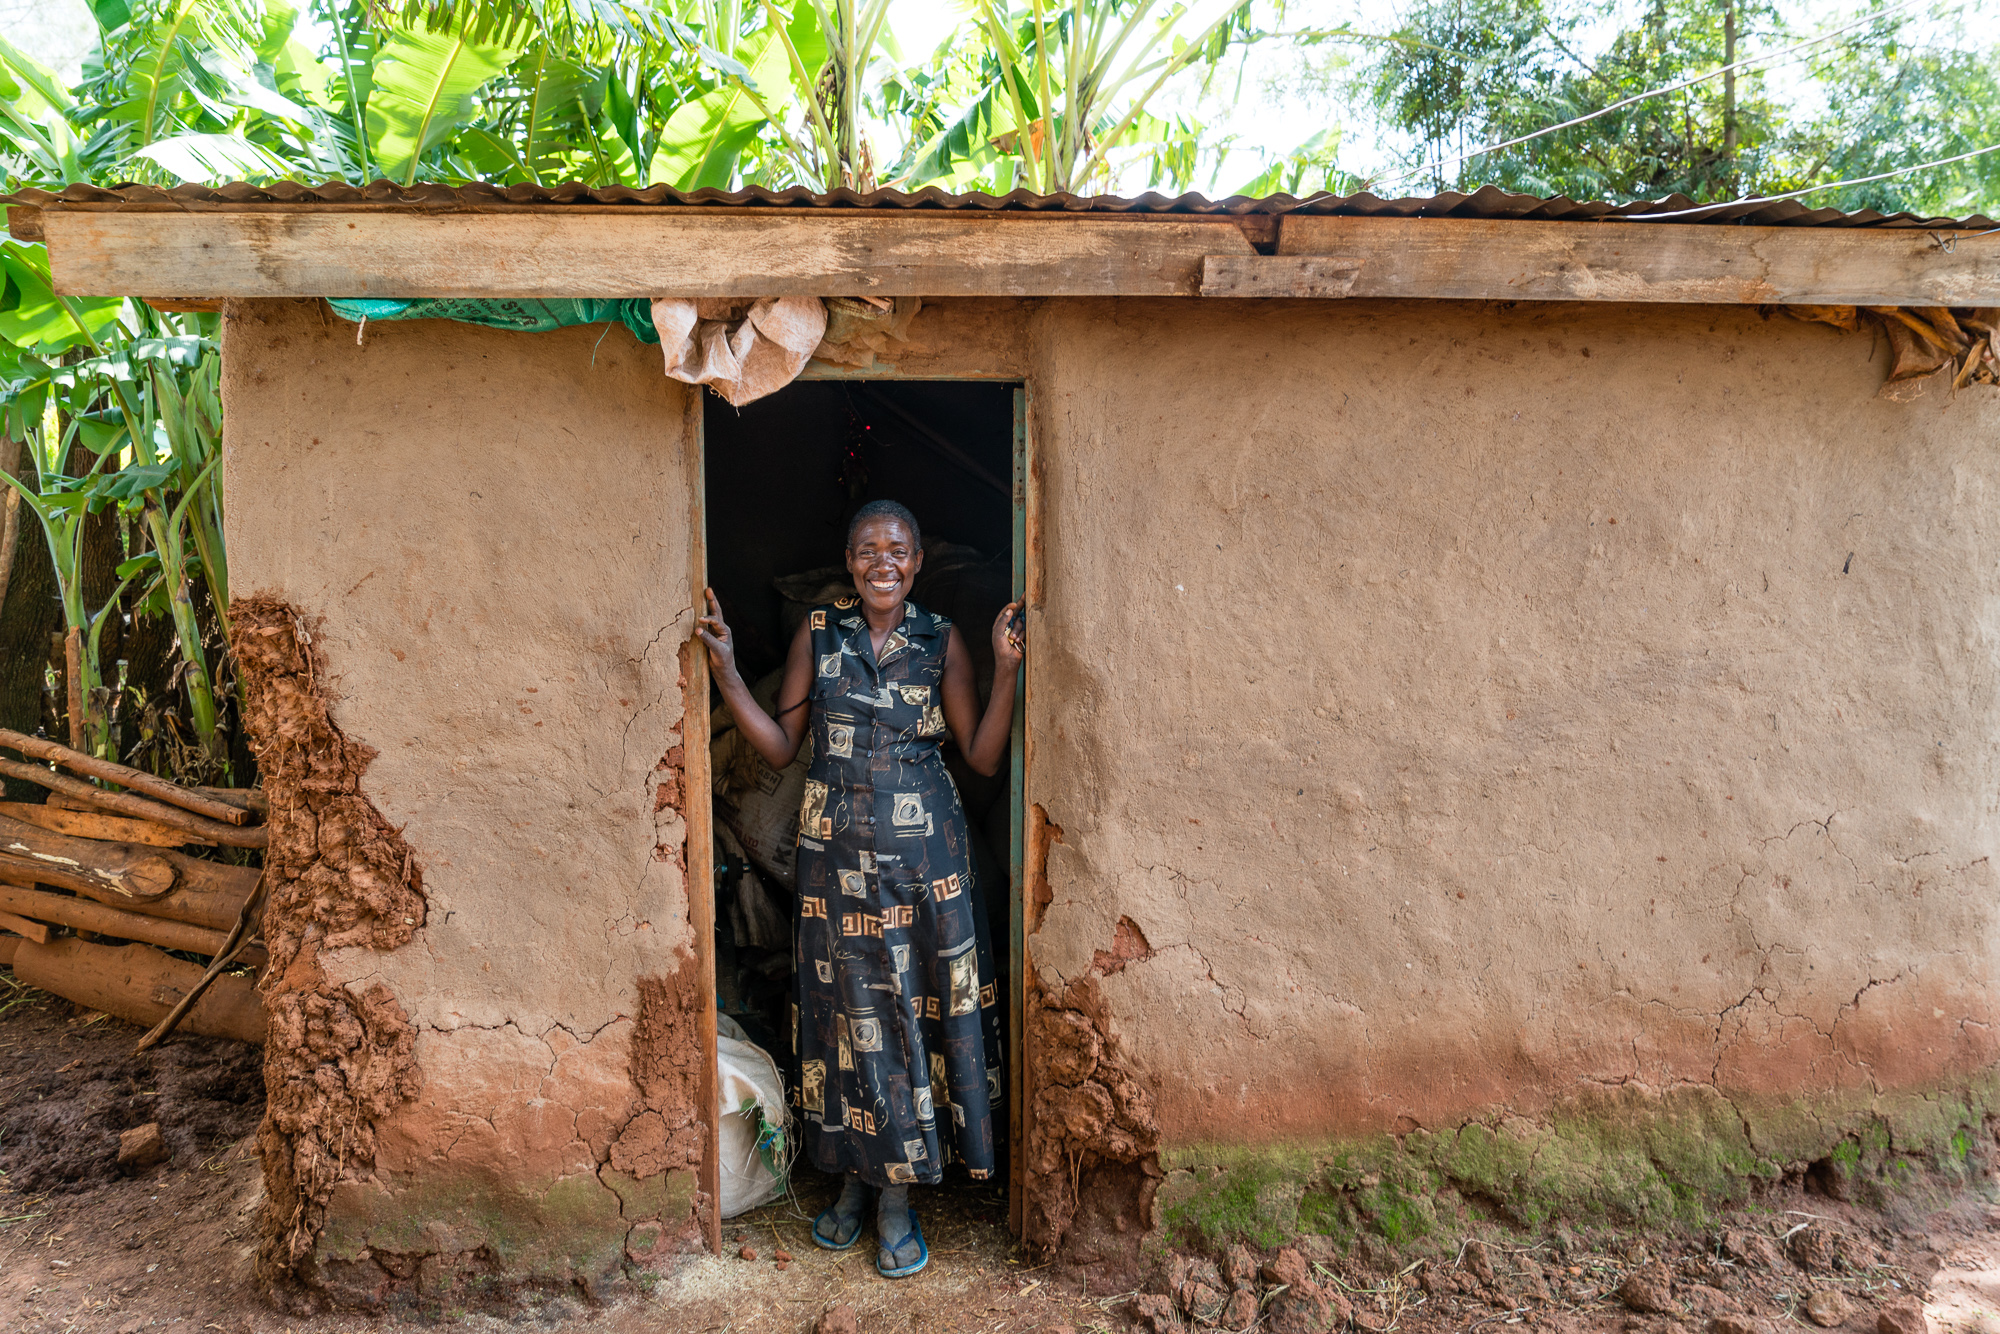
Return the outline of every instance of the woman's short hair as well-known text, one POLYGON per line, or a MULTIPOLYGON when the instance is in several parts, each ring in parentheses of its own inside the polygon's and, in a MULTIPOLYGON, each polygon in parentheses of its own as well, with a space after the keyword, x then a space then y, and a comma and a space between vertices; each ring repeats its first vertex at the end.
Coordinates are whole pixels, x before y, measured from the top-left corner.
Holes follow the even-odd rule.
POLYGON ((886 499, 878 499, 864 504, 857 510, 850 521, 847 533, 846 544, 849 549, 853 548, 856 536, 861 527, 869 521, 886 519, 899 522, 907 528, 913 544, 921 548, 921 532, 916 518, 910 509, 895 501, 886 499))

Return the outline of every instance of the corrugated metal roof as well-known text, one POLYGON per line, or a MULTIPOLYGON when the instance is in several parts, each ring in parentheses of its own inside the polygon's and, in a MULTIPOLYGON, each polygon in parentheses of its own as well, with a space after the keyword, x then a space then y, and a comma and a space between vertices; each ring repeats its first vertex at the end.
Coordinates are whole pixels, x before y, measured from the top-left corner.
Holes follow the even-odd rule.
POLYGON ((912 193, 886 189, 861 194, 845 188, 821 193, 799 188, 777 191, 756 187, 730 192, 709 188, 687 192, 659 184, 648 188, 471 184, 399 186, 379 180, 362 188, 337 181, 314 186, 298 183, 158 186, 126 184, 108 188, 75 184, 55 193, 32 189, 0 196, 0 202, 24 205, 70 204, 142 209, 327 205, 441 210, 520 206, 628 206, 689 208, 959 210, 1005 213, 1103 213, 1243 216, 1288 214, 1570 221, 1640 219, 1649 214, 1672 214, 1674 223, 1901 228, 1980 229, 2000 225, 1984 215, 1953 218, 1807 207, 1797 201, 1745 201, 1702 206, 1682 195, 1627 204, 1514 194, 1489 185, 1469 194, 1455 192, 1390 200, 1370 194, 1209 198, 1199 194, 1119 196, 1039 195, 1021 189, 1006 195, 954 194, 932 187, 912 193))

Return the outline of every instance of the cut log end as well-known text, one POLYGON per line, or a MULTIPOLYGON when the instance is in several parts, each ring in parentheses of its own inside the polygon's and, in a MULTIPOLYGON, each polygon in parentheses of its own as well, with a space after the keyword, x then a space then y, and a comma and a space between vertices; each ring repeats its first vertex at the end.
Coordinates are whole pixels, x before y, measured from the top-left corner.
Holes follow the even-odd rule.
POLYGON ((163 858, 155 856, 144 858, 136 862, 127 870, 118 886, 119 891, 135 898, 155 898, 167 894, 174 888, 177 878, 174 866, 163 858))

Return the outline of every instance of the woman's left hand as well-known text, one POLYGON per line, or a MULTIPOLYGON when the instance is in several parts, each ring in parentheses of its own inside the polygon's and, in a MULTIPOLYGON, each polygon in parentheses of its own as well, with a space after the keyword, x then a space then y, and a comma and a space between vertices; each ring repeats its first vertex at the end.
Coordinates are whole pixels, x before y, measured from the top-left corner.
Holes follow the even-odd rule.
POLYGON ((1010 672, 1019 667, 1025 658, 1025 626, 1024 603, 1012 602, 1002 609, 993 626, 992 643, 996 673, 1003 671, 1010 672), (1013 619, 1019 614, 1023 617, 1017 626, 1013 619))

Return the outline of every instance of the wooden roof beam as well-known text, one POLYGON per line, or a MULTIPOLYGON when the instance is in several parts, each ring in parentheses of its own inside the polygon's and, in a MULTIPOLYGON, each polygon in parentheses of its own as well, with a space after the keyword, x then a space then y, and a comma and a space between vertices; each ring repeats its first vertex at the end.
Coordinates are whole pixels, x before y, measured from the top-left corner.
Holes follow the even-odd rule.
POLYGON ((1948 235, 1917 229, 1287 216, 1252 232, 1228 216, 856 210, 520 209, 493 212, 271 207, 191 212, 69 205, 42 210, 56 287, 65 294, 201 298, 305 297, 480 298, 802 295, 1291 297, 1934 306, 2000 306, 2000 237, 1947 245, 1948 235))

